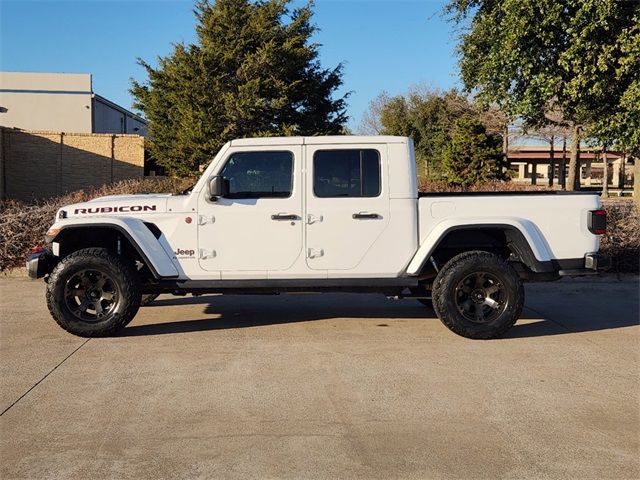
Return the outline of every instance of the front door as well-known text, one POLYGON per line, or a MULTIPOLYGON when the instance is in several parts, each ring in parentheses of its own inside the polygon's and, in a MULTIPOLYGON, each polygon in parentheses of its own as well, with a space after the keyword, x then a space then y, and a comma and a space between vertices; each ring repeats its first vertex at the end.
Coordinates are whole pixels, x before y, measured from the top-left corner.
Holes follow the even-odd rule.
POLYGON ((201 192, 198 209, 199 226, 198 231, 199 261, 202 268, 209 271, 219 271, 222 278, 266 278, 268 271, 281 271, 290 268, 302 252, 303 238, 301 177, 301 146, 279 146, 275 147, 232 147, 213 174, 223 176, 229 183, 229 194, 223 198, 211 199, 206 191, 201 192))
POLYGON ((306 217, 306 251, 308 268, 315 270, 351 270, 357 275, 357 267, 373 244, 389 224, 390 209, 386 183, 386 147, 374 145, 368 148, 351 148, 347 145, 308 145, 306 149, 306 186, 307 194, 306 217))

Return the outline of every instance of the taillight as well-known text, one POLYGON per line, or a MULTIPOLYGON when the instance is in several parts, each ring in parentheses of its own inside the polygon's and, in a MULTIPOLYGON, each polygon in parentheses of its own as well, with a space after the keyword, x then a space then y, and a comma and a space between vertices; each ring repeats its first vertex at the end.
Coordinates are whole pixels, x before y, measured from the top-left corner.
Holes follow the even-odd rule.
POLYGON ((596 210, 589 211, 588 222, 588 228, 591 233, 598 235, 606 234, 606 211, 603 209, 596 210))

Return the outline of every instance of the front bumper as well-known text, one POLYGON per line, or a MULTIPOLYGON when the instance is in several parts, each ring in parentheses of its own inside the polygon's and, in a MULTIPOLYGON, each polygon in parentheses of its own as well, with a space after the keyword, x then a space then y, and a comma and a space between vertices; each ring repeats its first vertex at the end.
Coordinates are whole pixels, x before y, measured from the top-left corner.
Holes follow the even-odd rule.
POLYGON ((58 257, 54 256, 50 251, 45 250, 29 255, 26 260, 26 268, 29 277, 34 279, 41 278, 50 273, 57 263, 58 257))
POLYGON ((598 253, 587 253, 584 258, 584 267, 571 269, 562 269, 558 272, 560 276, 576 276, 595 275, 611 268, 611 257, 598 253))

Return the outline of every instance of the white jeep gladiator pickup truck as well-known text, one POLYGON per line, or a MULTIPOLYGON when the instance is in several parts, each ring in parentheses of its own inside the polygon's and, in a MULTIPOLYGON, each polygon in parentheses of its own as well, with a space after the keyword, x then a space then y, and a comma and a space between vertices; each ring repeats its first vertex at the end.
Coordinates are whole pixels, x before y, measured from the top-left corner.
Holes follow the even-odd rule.
POLYGON ((46 236, 47 248, 27 258, 28 275, 47 280, 46 302, 55 321, 66 330, 79 336, 100 336, 113 334, 131 321, 142 303, 160 294, 232 294, 308 292, 378 292, 394 298, 413 298, 431 306, 447 328, 462 336, 480 339, 494 338, 506 332, 520 317, 524 300, 523 281, 552 281, 564 275, 586 275, 607 267, 607 258, 598 254, 600 234, 605 233, 606 217, 596 194, 554 192, 418 194, 413 142, 405 137, 377 136, 335 136, 240 139, 226 143, 194 186, 181 194, 109 196, 62 207, 46 236))

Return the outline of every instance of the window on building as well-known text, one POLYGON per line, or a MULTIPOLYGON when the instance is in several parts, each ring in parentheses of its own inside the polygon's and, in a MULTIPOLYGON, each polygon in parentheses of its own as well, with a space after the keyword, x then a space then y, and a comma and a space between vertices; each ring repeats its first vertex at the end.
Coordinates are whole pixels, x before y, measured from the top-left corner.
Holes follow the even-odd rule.
POLYGON ((232 154, 219 174, 229 181, 229 193, 226 198, 244 199, 253 198, 286 198, 291 196, 293 185, 293 153, 286 151, 269 151, 265 152, 241 152, 232 154))
POLYGON ((380 158, 379 151, 372 149, 345 149, 343 150, 321 150, 316 152, 313 159, 314 177, 314 194, 318 197, 377 197, 381 191, 381 179, 380 158))

